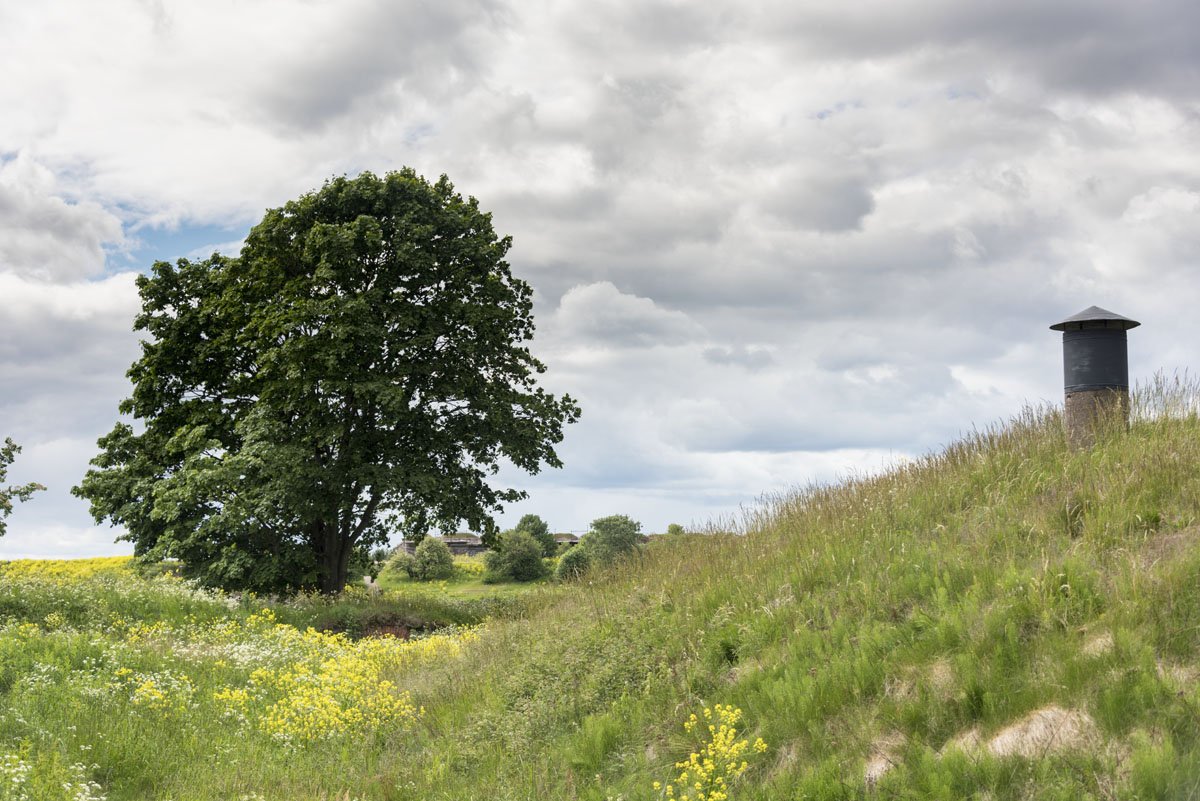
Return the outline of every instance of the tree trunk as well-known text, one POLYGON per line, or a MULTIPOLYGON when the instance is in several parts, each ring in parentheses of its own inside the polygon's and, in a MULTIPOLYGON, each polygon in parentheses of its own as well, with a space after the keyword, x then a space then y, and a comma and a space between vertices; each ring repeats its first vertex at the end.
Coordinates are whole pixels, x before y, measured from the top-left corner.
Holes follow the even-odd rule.
POLYGON ((322 594, 333 595, 342 591, 347 583, 348 569, 352 549, 348 540, 342 536, 337 525, 322 522, 323 544, 321 555, 320 587, 322 594))

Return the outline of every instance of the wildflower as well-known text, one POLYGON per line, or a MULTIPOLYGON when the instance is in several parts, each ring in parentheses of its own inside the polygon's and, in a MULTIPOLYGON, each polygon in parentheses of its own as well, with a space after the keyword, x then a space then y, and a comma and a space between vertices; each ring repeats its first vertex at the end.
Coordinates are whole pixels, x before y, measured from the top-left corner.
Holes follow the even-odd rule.
POLYGON ((688 758, 674 763, 680 771, 674 782, 662 787, 660 782, 654 781, 651 788, 662 797, 674 801, 728 801, 731 784, 749 769, 748 751, 760 755, 767 750, 767 744, 759 737, 752 744, 746 738, 739 739, 737 726, 742 719, 742 710, 732 706, 718 704, 711 707, 704 707, 700 716, 692 714, 684 724, 685 731, 691 733, 697 730, 702 717, 708 724, 706 734, 698 745, 698 750, 689 754, 688 758), (675 797, 675 786, 687 788, 688 792, 675 797))

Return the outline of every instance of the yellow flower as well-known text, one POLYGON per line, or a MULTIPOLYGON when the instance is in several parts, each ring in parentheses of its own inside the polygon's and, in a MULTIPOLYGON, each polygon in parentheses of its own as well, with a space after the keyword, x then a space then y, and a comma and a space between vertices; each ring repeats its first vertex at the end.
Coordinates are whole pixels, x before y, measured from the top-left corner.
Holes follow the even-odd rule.
MULTIPOLYGON (((748 740, 738 738, 737 725, 742 717, 742 710, 733 706, 716 704, 712 707, 703 707, 700 717, 693 713, 684 724, 685 731, 692 733, 700 719, 713 722, 707 725, 707 734, 699 745, 698 750, 690 754, 687 759, 674 763, 680 771, 673 784, 666 785, 664 798, 674 799, 674 784, 696 792, 694 798, 688 794, 681 795, 677 801, 729 801, 729 783, 744 774, 749 769, 749 761, 744 758, 750 750, 759 755, 767 750, 766 742, 757 737, 752 747, 748 740)), ((657 793, 662 786, 656 781, 652 786, 657 793)))

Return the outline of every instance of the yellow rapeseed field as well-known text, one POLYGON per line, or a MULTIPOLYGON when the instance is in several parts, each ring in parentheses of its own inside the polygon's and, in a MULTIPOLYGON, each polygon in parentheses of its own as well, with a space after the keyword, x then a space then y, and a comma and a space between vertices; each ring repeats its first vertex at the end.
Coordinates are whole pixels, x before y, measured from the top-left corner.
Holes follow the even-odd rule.
POLYGON ((79 559, 46 560, 36 559, 23 559, 7 561, 0 561, 0 574, 6 578, 30 576, 40 578, 70 580, 86 578, 101 574, 132 574, 132 557, 128 556, 116 556, 79 559))

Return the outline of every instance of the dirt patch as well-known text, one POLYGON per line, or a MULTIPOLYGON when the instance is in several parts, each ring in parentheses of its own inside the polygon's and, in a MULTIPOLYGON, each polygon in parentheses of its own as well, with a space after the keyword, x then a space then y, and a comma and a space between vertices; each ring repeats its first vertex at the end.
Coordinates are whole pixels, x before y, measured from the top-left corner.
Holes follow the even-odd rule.
POLYGON ((932 663, 929 668, 927 676, 931 688, 940 698, 947 699, 952 695, 955 684, 955 675, 952 667, 948 660, 942 658, 932 663))
POLYGON ((1030 713, 1024 718, 998 732, 987 744, 987 751, 1001 757, 1015 755, 1027 758, 1036 758, 1051 753, 1084 748, 1094 745, 1100 740, 1095 723, 1086 712, 1064 709, 1057 706, 1049 706, 1030 713))
POLYGON ((883 690, 885 697, 897 700, 905 700, 916 697, 919 685, 924 684, 937 697, 946 701, 952 696, 955 683, 954 671, 948 660, 941 658, 925 668, 917 667, 906 669, 903 674, 891 676, 885 679, 883 690))
POLYGON ((373 637, 390 637, 407 640, 412 636, 413 632, 411 628, 404 624, 381 624, 365 627, 361 634, 362 638, 373 637))
POLYGON ((943 755, 949 750, 953 749, 965 752, 979 751, 982 744, 982 738, 978 727, 973 727, 956 736, 951 740, 945 744, 939 753, 943 755))
POLYGON ((771 776, 785 775, 793 770, 800 757, 800 750, 795 742, 784 744, 778 751, 776 761, 770 772, 771 776))
POLYGON ((867 787, 872 787, 890 770, 896 765, 900 758, 900 753, 905 743, 905 737, 899 733, 893 733, 881 738, 872 743, 870 755, 864 768, 863 778, 867 787))
POLYGON ((904 677, 893 676, 885 679, 883 690, 886 697, 893 699, 900 700, 907 699, 913 696, 915 692, 915 687, 912 681, 904 677))
POLYGON ((1084 642, 1081 648, 1081 653, 1090 657, 1098 657, 1109 653, 1113 650, 1114 644, 1112 634, 1108 632, 1104 632, 1090 637, 1084 642))
POLYGON ((1158 675, 1160 679, 1173 685, 1180 689, 1188 688, 1192 686, 1200 673, 1195 666, 1186 665, 1157 661, 1156 666, 1158 675))

